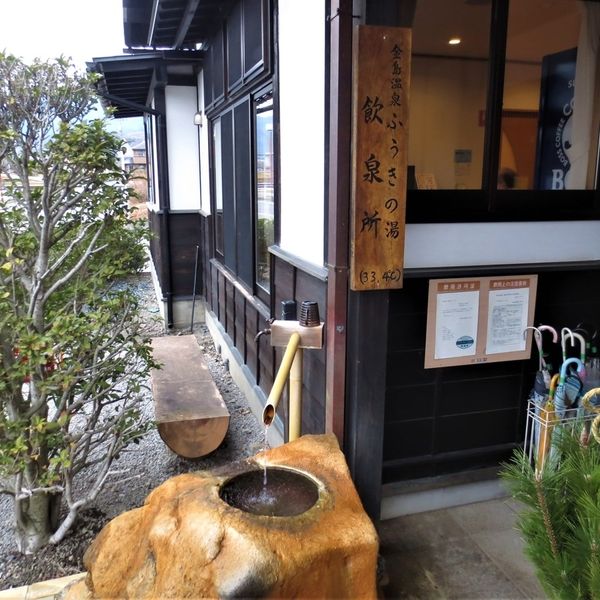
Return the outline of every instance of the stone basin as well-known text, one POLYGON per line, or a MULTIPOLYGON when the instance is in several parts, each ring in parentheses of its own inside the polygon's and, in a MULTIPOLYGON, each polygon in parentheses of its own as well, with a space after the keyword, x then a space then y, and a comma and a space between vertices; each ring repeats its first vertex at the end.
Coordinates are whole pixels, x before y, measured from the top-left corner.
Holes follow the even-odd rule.
POLYGON ((243 472, 224 482, 220 489, 220 498, 234 508, 257 515, 276 517, 288 517, 300 515, 313 507, 319 498, 319 484, 308 476, 292 469, 266 467, 260 470, 252 470, 243 472))
POLYGON ((171 478, 152 492, 142 507, 122 514, 107 524, 84 555, 87 577, 69 589, 65 597, 69 600, 103 598, 376 598, 376 568, 378 545, 376 531, 364 511, 351 479, 345 460, 333 435, 308 436, 259 454, 253 458, 217 471, 186 474, 171 478), (273 495, 278 506, 273 512, 270 500, 257 502, 263 492, 264 465, 267 469, 267 491, 270 483, 281 490, 273 495))

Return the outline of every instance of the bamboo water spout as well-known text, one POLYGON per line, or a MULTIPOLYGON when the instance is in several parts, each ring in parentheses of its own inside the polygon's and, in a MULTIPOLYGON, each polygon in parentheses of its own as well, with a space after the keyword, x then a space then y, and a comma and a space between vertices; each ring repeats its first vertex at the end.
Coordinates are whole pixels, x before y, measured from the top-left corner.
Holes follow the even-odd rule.
POLYGON ((293 333, 290 338, 275 380, 263 411, 263 423, 267 426, 271 424, 275 417, 277 407, 289 376, 290 376, 289 442, 300 436, 301 408, 302 364, 302 350, 299 346, 301 339, 299 333, 293 333), (294 437, 291 436, 294 431, 294 437))
POLYGON ((288 435, 289 442, 301 436, 303 349, 309 348, 318 349, 322 348, 323 339, 323 324, 311 327, 301 326, 298 321, 275 320, 271 323, 270 334, 271 345, 286 348, 278 371, 262 415, 263 423, 268 426, 272 423, 275 418, 277 407, 289 376, 289 412, 288 435))

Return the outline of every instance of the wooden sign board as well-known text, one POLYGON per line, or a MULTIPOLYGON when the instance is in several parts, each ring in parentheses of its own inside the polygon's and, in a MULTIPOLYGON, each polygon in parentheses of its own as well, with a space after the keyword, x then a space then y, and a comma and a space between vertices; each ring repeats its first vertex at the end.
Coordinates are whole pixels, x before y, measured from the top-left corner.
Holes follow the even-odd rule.
POLYGON ((353 140, 350 286, 353 291, 402 288, 403 278, 407 173, 407 148, 411 39, 410 29, 392 27, 358 26, 355 30, 353 54, 353 140))
POLYGON ((425 355, 425 368, 432 368, 513 360, 530 359, 532 342, 531 329, 524 335, 525 328, 533 325, 537 283, 537 275, 430 280, 425 355))

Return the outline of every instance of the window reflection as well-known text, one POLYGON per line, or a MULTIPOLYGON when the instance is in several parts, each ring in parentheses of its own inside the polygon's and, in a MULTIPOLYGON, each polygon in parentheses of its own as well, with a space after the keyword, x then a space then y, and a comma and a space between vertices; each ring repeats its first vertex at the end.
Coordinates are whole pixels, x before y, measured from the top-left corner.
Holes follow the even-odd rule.
MULTIPOLYGON (((508 26, 502 124, 502 136, 499 174, 509 172, 514 175, 514 188, 552 190, 593 188, 596 142, 591 140, 593 116, 597 111, 594 98, 594 83, 596 67, 596 41, 600 32, 600 5, 595 2, 579 2, 575 0, 529 0, 525 2, 511 2, 508 26)), ((508 187, 499 175, 498 188, 508 187)))
POLYGON ((213 154, 215 179, 214 183, 215 195, 215 248, 223 256, 223 199, 222 176, 222 159, 221 136, 221 118, 214 120, 213 127, 213 154))
POLYGON ((273 141, 273 99, 271 95, 267 98, 261 98, 256 105, 255 121, 256 133, 256 203, 255 207, 256 221, 256 283, 265 290, 269 291, 270 273, 270 265, 268 249, 274 242, 274 164, 273 141))
POLYGON ((484 131, 484 115, 486 103, 491 3, 456 0, 418 0, 413 20, 413 56, 411 65, 410 124, 408 162, 414 168, 417 187, 445 189, 480 189, 482 184, 484 131), (449 43, 459 38, 460 43, 449 43))

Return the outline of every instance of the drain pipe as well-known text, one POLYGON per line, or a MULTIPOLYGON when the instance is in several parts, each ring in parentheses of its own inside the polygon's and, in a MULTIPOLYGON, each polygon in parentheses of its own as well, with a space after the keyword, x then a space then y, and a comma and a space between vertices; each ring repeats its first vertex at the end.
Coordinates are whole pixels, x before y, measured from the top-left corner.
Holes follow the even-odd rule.
POLYGON ((166 300, 166 314, 167 328, 170 329, 174 327, 173 304, 172 266, 170 219, 170 198, 168 164, 166 111, 166 99, 165 95, 166 73, 161 73, 163 86, 157 88, 155 94, 155 105, 161 114, 156 118, 157 158, 160 173, 159 182, 160 205, 162 213, 160 220, 161 266, 161 287, 163 296, 166 300))

